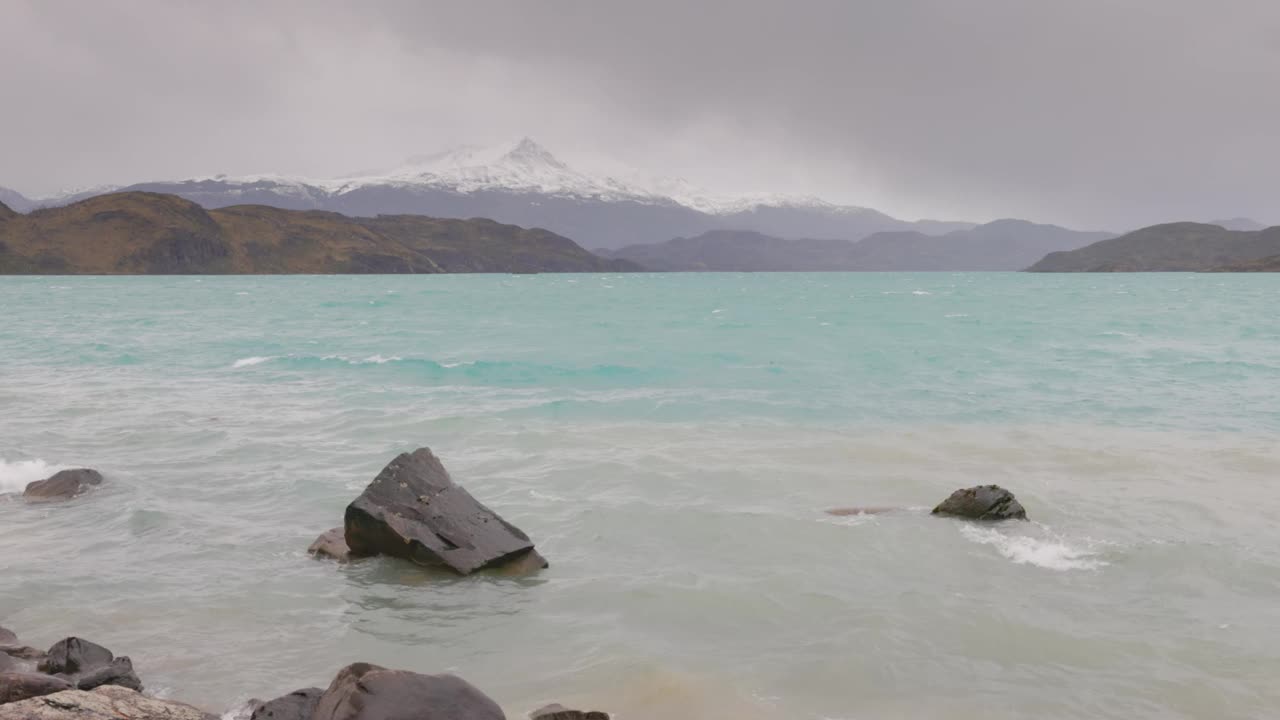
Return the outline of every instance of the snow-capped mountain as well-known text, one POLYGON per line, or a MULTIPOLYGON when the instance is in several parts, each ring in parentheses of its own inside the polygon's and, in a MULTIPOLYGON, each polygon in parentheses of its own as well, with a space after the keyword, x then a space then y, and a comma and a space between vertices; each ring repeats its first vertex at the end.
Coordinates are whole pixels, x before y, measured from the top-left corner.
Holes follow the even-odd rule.
MULTIPOLYGON (((866 208, 834 205, 815 198, 774 195, 726 195, 709 192, 680 179, 648 178, 634 171, 620 178, 606 173, 583 172, 566 164, 530 138, 492 147, 463 146, 430 155, 412 157, 401 167, 331 179, 311 179, 274 175, 228 177, 223 175, 172 182, 141 183, 117 189, 173 193, 211 208, 242 204, 260 204, 300 210, 321 209, 352 215, 417 214, 445 217, 483 217, 527 227, 541 227, 569 237, 588 247, 616 248, 631 244, 656 242, 715 229, 753 230, 783 237, 812 237, 856 240, 882 230, 915 230, 935 234, 966 228, 973 224, 927 221, 912 224, 866 208)), ((39 200, 36 204, 63 204, 86 196, 82 193, 39 200)))

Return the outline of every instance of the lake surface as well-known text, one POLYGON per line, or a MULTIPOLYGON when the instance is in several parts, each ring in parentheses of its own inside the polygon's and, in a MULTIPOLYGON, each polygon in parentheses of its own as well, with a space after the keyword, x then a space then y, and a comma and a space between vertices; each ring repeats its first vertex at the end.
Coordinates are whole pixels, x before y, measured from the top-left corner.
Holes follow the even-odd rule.
POLYGON ((544 702, 581 703, 634 718, 1268 718, 1280 713, 1280 276, 1052 274, 863 274, 0 278, 0 490, 13 491, 61 466, 96 466, 109 484, 71 503, 36 506, 0 498, 0 622, 41 647, 74 633, 131 656, 148 689, 222 712, 251 696, 268 697, 328 681, 340 666, 358 659, 423 672, 456 671, 500 701, 513 719, 544 702), (463 486, 532 536, 553 566, 533 580, 432 578, 410 565, 378 559, 345 566, 309 559, 304 550, 396 453, 429 445, 463 486), (1015 490, 1033 521, 985 527, 930 517, 927 510, 957 487, 993 481, 1015 490), (831 518, 826 507, 897 505, 906 511, 873 517, 831 518))

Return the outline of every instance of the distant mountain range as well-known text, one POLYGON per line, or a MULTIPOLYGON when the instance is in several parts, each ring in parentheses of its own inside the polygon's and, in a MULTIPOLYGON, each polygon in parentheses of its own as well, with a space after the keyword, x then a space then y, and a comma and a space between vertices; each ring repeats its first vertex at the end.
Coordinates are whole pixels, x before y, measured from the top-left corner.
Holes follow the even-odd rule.
POLYGON ((1077 249, 1113 235, 1107 233, 1074 231, 1051 225, 1041 225, 1019 220, 1001 220, 969 229, 953 231, 937 237, 917 232, 879 232, 856 242, 826 239, 785 239, 754 232, 714 231, 689 238, 678 238, 663 243, 635 245, 615 250, 596 249, 598 255, 629 260, 650 269, 664 271, 1001 271, 1022 270, 1054 250, 1077 249))
POLYGON ((172 195, 128 192, 96 196, 67 205, 20 214, 0 203, 0 274, 365 273, 531 272, 607 272, 639 269, 627 261, 602 259, 566 238, 541 229, 529 230, 488 220, 440 219, 416 216, 347 217, 333 212, 288 210, 258 205, 244 205, 208 210, 189 200, 172 195))
POLYGON ((1068 252, 1053 252, 1029 268, 1032 272, 1116 272, 1265 270, 1275 265, 1270 259, 1280 254, 1280 226, 1254 231, 1229 230, 1219 225, 1183 222, 1152 226, 1068 252))
POLYGON ((488 148, 465 146, 440 153, 412 158, 404 166, 389 171, 362 173, 332 181, 269 175, 238 177, 220 176, 76 191, 41 199, 28 199, 12 191, 0 190, 0 200, 21 213, 40 206, 60 205, 112 191, 140 191, 176 194, 210 209, 241 204, 259 204, 293 210, 327 210, 351 215, 412 214, 446 218, 484 217, 525 227, 542 227, 592 247, 614 248, 725 228, 757 231, 788 238, 814 237, 854 240, 885 230, 913 230, 933 235, 973 227, 973 223, 925 220, 917 222, 902 221, 872 209, 831 204, 815 198, 774 195, 724 196, 704 192, 680 180, 629 178, 587 173, 571 167, 527 137, 519 142, 488 148))

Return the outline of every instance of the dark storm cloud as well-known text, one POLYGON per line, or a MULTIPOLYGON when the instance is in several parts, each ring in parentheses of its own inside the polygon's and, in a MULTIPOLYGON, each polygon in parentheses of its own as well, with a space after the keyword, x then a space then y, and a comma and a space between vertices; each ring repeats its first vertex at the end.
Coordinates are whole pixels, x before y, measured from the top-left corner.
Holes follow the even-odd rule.
POLYGON ((1270 0, 970 0, 619 3, 576 1, 317 3, 8 3, 0 46, 11 90, 0 124, 5 149, 0 183, 39 191, 70 184, 219 172, 335 173, 386 164, 451 143, 531 134, 566 156, 612 155, 655 172, 681 174, 717 188, 803 192, 907 214, 984 219, 1005 214, 1117 230, 1158 220, 1246 214, 1280 223, 1280 4, 1270 0))

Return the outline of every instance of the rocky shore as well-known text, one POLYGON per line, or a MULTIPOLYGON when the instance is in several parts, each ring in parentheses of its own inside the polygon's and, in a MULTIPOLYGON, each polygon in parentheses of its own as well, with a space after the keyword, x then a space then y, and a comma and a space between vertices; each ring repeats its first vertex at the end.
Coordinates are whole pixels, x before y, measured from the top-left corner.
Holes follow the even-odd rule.
MULTIPOLYGON (((308 549, 312 555, 348 563, 380 555, 454 575, 491 571, 506 574, 529 574, 549 567, 530 537, 456 484, 440 460, 426 447, 395 457, 345 509, 343 525, 324 532, 308 549)), ((218 716, 185 703, 149 696, 129 656, 118 656, 104 646, 78 636, 66 636, 43 651, 20 640, 16 633, 0 626, 0 720, 216 720, 218 716)), ((297 689, 270 700, 253 700, 241 707, 221 709, 239 720, 506 720, 499 704, 462 678, 451 674, 427 674, 357 661, 340 669, 326 686, 297 689)), ((975 521, 1026 520, 1026 511, 1009 491, 994 485, 959 489, 933 509, 933 514, 975 521)), ((22 496, 31 503, 73 499, 103 484, 104 476, 93 469, 64 470, 26 486, 22 496)), ((608 720, 609 714, 550 705, 530 713, 532 720, 608 720)), ((864 507, 828 511, 840 515, 891 512, 894 508, 864 507)))
MULTIPOLYGON (((180 702, 148 696, 128 657, 118 657, 105 647, 78 637, 67 637, 43 652, 21 642, 14 632, 0 626, 0 720, 216 720, 219 716, 180 702)), ((251 720, 506 720, 506 715, 496 702, 459 676, 447 674, 425 674, 359 662, 341 668, 325 689, 314 687, 297 690, 269 701, 253 700, 236 714, 251 720)), ((529 713, 532 720, 608 720, 609 714, 597 711, 580 711, 553 705, 529 713)))

